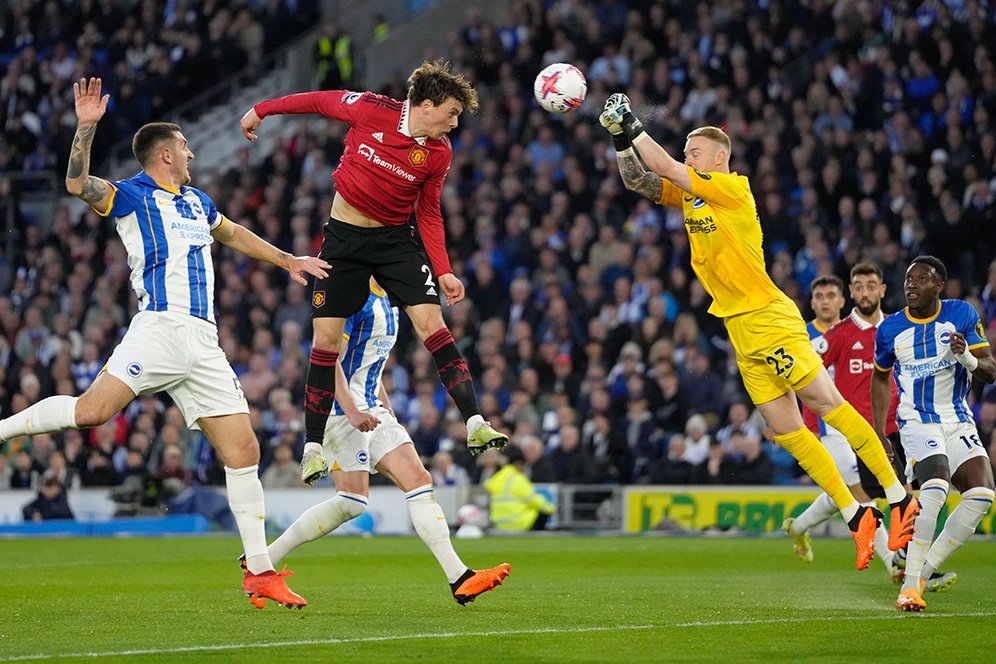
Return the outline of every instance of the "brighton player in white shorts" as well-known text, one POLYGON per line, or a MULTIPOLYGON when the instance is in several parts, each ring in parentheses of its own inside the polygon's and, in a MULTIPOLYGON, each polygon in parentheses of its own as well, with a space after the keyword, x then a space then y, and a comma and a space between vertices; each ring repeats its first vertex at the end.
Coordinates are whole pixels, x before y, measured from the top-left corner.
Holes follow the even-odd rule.
POLYGON ((436 558, 447 577, 454 597, 461 606, 471 602, 480 594, 500 585, 509 574, 510 564, 479 571, 469 569, 454 551, 445 517, 434 496, 431 474, 425 469, 406 430, 396 419, 381 380, 383 369, 397 338, 398 312, 372 277, 369 296, 362 309, 347 319, 344 331, 345 348, 336 367, 336 398, 325 429, 324 444, 307 443, 302 461, 302 479, 310 485, 331 469, 337 495, 306 510, 269 548, 270 558, 277 564, 292 550, 303 543, 321 538, 342 524, 362 514, 367 509, 370 474, 381 472, 404 492, 411 519, 417 533, 436 558))
POLYGON ((980 438, 966 398, 973 378, 989 384, 996 381, 996 364, 979 315, 969 303, 959 300, 940 300, 947 276, 945 265, 933 256, 919 256, 909 265, 904 282, 907 308, 883 320, 877 331, 872 396, 874 424, 879 436, 884 436, 889 398, 889 370, 893 370, 900 398, 896 416, 910 471, 920 485, 920 512, 907 553, 906 578, 895 606, 902 611, 923 611, 926 607, 922 594, 925 580, 970 537, 993 503, 994 483, 990 461, 980 438), (961 492, 961 501, 946 520, 942 532, 934 539, 938 518, 952 484, 961 492))
POLYGON ((207 195, 191 186, 188 164, 194 156, 177 124, 149 123, 137 130, 131 146, 143 170, 135 178, 112 182, 88 175, 91 146, 99 119, 105 114, 110 95, 101 95, 102 80, 93 78, 73 84, 78 122, 66 179, 67 190, 102 215, 113 219, 126 250, 139 309, 122 341, 88 390, 81 397, 51 396, 0 422, 0 442, 20 436, 99 426, 119 412, 139 394, 167 391, 183 413, 189 427, 202 430, 225 464, 228 500, 244 546, 247 567, 242 590, 250 596, 270 598, 286 606, 303 607, 308 603, 289 589, 282 576, 276 573, 266 550, 263 489, 258 476, 259 447, 251 427, 247 404, 235 375, 219 345, 213 305, 214 278, 210 246, 215 239, 248 256, 286 269, 294 280, 306 285, 305 273, 324 278, 328 264, 315 258, 290 256, 221 214, 207 195))

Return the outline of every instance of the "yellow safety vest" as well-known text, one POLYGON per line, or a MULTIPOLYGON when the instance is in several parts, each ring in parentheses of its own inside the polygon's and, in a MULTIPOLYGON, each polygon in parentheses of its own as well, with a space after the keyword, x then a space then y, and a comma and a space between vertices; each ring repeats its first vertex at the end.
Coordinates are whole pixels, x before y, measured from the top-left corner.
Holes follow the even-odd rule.
POLYGON ((530 480, 511 463, 506 465, 485 482, 485 487, 490 495, 490 517, 495 529, 514 531, 526 531, 530 529, 540 513, 551 514, 555 511, 554 505, 536 491, 530 480))

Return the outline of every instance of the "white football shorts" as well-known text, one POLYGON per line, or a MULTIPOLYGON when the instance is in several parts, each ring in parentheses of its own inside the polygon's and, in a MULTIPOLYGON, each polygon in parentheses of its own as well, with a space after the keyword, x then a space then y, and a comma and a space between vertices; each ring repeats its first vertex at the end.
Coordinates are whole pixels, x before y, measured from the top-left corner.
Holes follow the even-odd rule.
POLYGON ((123 339, 114 350, 106 366, 107 372, 126 383, 137 394, 166 391, 182 412, 188 428, 198 429, 197 420, 201 418, 249 412, 247 401, 236 376, 219 344, 217 327, 208 321, 181 313, 142 311, 135 315, 123 339))
POLYGON ((380 405, 367 411, 380 420, 380 424, 371 432, 361 432, 352 426, 345 415, 329 416, 326 426, 323 448, 323 453, 331 468, 338 468, 344 471, 362 471, 376 474, 376 466, 386 454, 411 441, 411 436, 390 411, 380 405))
POLYGON ((952 476, 962 464, 973 458, 988 458, 986 450, 980 441, 978 430, 974 422, 936 423, 926 423, 907 421, 900 430, 901 441, 907 457, 906 477, 914 477, 912 471, 913 465, 929 457, 942 454, 948 458, 949 471, 952 476))
POLYGON ((837 430, 827 427, 827 432, 820 440, 832 458, 837 469, 847 486, 853 486, 860 483, 856 454, 844 436, 837 430))

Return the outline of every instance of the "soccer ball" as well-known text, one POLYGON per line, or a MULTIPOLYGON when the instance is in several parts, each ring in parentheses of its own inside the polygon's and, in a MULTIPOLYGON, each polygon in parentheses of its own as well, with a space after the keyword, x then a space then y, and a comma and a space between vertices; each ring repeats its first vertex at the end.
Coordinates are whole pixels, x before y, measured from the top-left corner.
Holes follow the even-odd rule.
POLYGON ((481 526, 486 524, 487 519, 482 509, 474 503, 468 503, 459 508, 457 514, 457 521, 459 525, 470 525, 481 526))
POLYGON ((457 513, 457 519, 459 527, 454 536, 459 539, 476 539, 484 536, 484 527, 487 526, 488 518, 485 512, 475 504, 472 503, 461 506, 457 513))
POLYGON ((587 89, 586 79, 581 71, 575 66, 565 63, 556 63, 548 66, 539 73, 534 82, 534 96, 542 108, 551 113, 562 114, 569 112, 579 107, 584 100, 587 89))

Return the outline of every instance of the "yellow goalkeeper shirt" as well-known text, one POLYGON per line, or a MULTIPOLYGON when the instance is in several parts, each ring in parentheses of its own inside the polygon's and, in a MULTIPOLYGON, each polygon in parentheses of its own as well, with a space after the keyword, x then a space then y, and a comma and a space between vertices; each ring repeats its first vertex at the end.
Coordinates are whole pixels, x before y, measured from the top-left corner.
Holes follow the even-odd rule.
POLYGON ((708 312, 722 318, 757 310, 784 296, 767 274, 762 247, 762 233, 755 202, 747 178, 734 173, 700 172, 689 167, 692 189, 691 195, 663 177, 663 191, 658 204, 682 209, 690 244, 692 268, 708 294, 714 299, 708 312))

